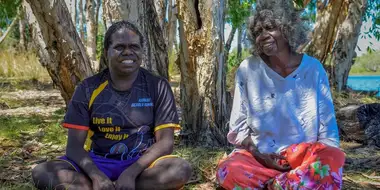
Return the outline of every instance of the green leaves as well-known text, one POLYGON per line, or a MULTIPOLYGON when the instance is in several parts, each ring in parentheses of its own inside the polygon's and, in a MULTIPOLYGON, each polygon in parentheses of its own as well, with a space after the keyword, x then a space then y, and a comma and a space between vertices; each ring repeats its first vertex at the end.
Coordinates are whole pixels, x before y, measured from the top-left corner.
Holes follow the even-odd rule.
POLYGON ((232 27, 238 28, 245 23, 246 18, 250 16, 252 10, 252 6, 255 2, 255 0, 229 0, 228 3, 227 7, 228 9, 226 21, 229 23, 233 26, 232 27))
POLYGON ((21 4, 21 0, 0 0, 0 29, 5 29, 12 21, 17 14, 18 9, 21 4))
MULTIPOLYGON (((380 11, 379 13, 380 5, 380 0, 368 0, 367 3, 368 3, 366 11, 364 15, 363 16, 363 21, 365 22, 372 21, 372 24, 368 31, 370 32, 368 33, 364 33, 361 35, 368 36, 371 34, 377 41, 380 41, 380 11)), ((367 50, 368 52, 372 51, 372 47, 368 47, 367 50)))
POLYGON ((300 7, 303 7, 303 0, 295 0, 296 5, 300 7))

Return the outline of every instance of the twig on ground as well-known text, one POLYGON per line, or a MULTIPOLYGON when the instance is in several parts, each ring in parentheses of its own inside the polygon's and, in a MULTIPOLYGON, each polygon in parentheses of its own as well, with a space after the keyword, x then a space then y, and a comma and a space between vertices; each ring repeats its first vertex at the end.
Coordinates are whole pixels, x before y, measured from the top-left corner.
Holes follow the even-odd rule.
POLYGON ((361 175, 369 179, 377 181, 380 181, 380 176, 369 176, 363 173, 360 173, 361 175))

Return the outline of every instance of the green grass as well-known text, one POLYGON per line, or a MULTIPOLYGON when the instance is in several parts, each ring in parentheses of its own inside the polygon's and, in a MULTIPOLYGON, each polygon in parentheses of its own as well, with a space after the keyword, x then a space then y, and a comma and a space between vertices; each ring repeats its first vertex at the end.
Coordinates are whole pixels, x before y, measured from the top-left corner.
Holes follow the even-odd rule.
POLYGON ((33 186, 32 182, 26 182, 24 183, 15 184, 13 183, 6 183, 2 184, 2 187, 0 187, 0 190, 38 190, 33 186))
POLYGON ((368 72, 366 71, 360 72, 352 71, 354 72, 350 72, 350 76, 378 76, 380 75, 380 71, 374 72, 368 72))
POLYGON ((63 154, 52 147, 64 147, 67 140, 67 131, 60 126, 60 123, 63 117, 64 111, 65 110, 61 109, 55 112, 50 116, 46 117, 37 115, 23 116, 0 116, 1 129, 0 132, 0 174, 4 177, 12 176, 17 180, 4 180, 0 179, 0 190, 24 190, 35 189, 31 180, 30 171, 27 167, 31 166, 31 161, 42 158, 51 158, 57 156, 56 154, 63 154), (34 143, 32 142, 39 144, 28 146, 32 148, 38 147, 36 151, 31 152, 29 156, 25 155, 26 148, 24 147, 29 143, 34 143), (22 170, 16 171, 9 170, 10 165, 11 167, 20 167, 22 170))
POLYGON ((60 126, 60 122, 63 117, 62 111, 58 109, 58 111, 48 118, 36 115, 27 116, 0 116, 1 129, 0 132, 0 138, 4 138, 13 141, 19 140, 23 138, 33 138, 33 135, 40 136, 42 137, 39 140, 44 143, 50 143, 60 145, 66 144, 66 130, 60 126))
POLYGON ((177 56, 175 50, 173 49, 172 51, 168 53, 169 64, 168 66, 169 78, 173 78, 172 77, 180 74, 180 72, 178 66, 177 67, 176 62, 177 56))

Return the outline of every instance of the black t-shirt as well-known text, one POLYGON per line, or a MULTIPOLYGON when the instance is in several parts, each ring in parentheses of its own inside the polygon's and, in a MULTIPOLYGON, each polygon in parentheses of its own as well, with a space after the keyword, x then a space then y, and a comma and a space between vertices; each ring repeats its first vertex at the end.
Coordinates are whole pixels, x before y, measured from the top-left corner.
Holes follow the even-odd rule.
POLYGON ((138 75, 130 90, 123 92, 118 91, 113 88, 111 84, 109 70, 107 69, 100 73, 86 79, 78 85, 68 107, 63 124, 64 128, 71 128, 83 130, 89 130, 86 145, 86 149, 100 155, 104 155, 108 158, 121 159, 125 160, 139 156, 149 147, 155 142, 154 132, 164 128, 180 128, 173 94, 169 84, 164 78, 158 77, 153 75, 145 69, 140 68, 138 75))

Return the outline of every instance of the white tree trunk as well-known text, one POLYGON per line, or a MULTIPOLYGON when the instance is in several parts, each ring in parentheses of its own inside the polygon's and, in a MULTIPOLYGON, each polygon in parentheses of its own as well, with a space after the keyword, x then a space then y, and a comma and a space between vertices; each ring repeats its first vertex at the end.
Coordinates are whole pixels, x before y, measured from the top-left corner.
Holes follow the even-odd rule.
POLYGON ((159 24, 158 18, 155 9, 154 1, 152 0, 129 1, 119 0, 105 0, 103 6, 103 13, 105 24, 107 28, 113 23, 123 19, 135 24, 139 28, 140 32, 144 35, 144 50, 143 67, 168 79, 168 56, 167 49, 165 41, 163 37, 163 33, 162 29, 159 24))
POLYGON ((229 54, 231 47, 233 39, 235 35, 237 29, 234 27, 232 27, 232 30, 231 30, 227 40, 225 44, 225 62, 227 63, 229 55, 229 54))
POLYGON ((181 104, 183 111, 184 124, 183 124, 186 136, 192 144, 199 144, 205 146, 225 146, 227 143, 225 136, 228 130, 225 126, 229 116, 229 112, 227 104, 225 78, 223 34, 224 28, 224 20, 225 0, 206 0, 202 1, 192 0, 177 0, 178 12, 180 42, 180 55, 177 63, 180 69, 181 75, 181 104))
POLYGON ((76 24, 76 15, 77 13, 76 8, 77 0, 65 0, 65 2, 71 16, 72 21, 75 26, 76 24))
POLYGON ((100 8, 102 5, 102 0, 96 0, 96 3, 97 7, 96 5, 95 17, 97 29, 98 31, 99 25, 99 20, 100 8))
POLYGON ((356 56, 355 49, 357 45, 358 39, 360 33, 360 29, 362 24, 362 18, 367 6, 367 0, 351 0, 348 6, 348 13, 345 19, 339 28, 333 51, 333 63, 334 70, 332 78, 334 86, 336 86, 336 90, 339 91, 344 90, 346 87, 348 76, 352 65, 356 56))
POLYGON ((26 0, 27 3, 25 3, 27 16, 29 24, 34 28, 34 42, 37 44, 40 61, 44 67, 46 67, 55 85, 59 87, 61 94, 67 104, 69 102, 77 84, 83 79, 92 75, 93 74, 91 69, 90 62, 86 54, 85 49, 72 22, 66 19, 71 17, 63 0, 57 0, 53 1, 47 0, 26 0))
POLYGON ((338 19, 345 15, 347 11, 343 9, 345 8, 345 0, 336 0, 328 2, 327 6, 318 5, 318 8, 316 22, 314 29, 312 33, 312 38, 310 42, 305 46, 304 51, 317 58, 324 64, 326 60, 328 55, 331 51, 336 37, 337 27, 342 22, 338 19))
POLYGON ((154 0, 155 7, 157 14, 159 24, 162 29, 166 28, 165 27, 164 25, 165 25, 166 7, 167 8, 166 2, 171 0, 154 0))
POLYGON ((108 29, 112 24, 113 23, 119 20, 123 16, 120 14, 119 7, 120 7, 122 2, 121 1, 111 0, 103 0, 103 20, 105 27, 105 29, 108 29))
POLYGON ((175 41, 177 33, 177 13, 178 15, 177 6, 174 0, 170 0, 168 1, 172 3, 169 4, 169 11, 168 16, 169 14, 169 20, 168 25, 166 29, 167 30, 166 34, 167 38, 167 42, 168 52, 171 52, 173 49, 174 44, 175 46, 175 41), (174 1, 174 3, 172 2, 174 1))
POLYGON ((85 42, 85 37, 84 33, 85 35, 84 28, 84 19, 85 17, 83 7, 83 0, 79 0, 79 5, 78 3, 79 11, 78 17, 79 21, 79 31, 80 37, 83 42, 85 42))
POLYGON ((91 62, 91 66, 93 71, 98 71, 99 67, 99 65, 96 59, 96 46, 97 26, 98 24, 96 18, 97 18, 96 14, 97 14, 96 10, 98 5, 96 4, 95 0, 86 0, 86 17, 87 35, 87 39, 86 48, 91 62))
POLYGON ((20 38, 19 43, 20 47, 24 50, 28 49, 27 48, 26 43, 27 45, 26 41, 25 24, 26 24, 25 19, 25 10, 21 5, 20 10, 19 28, 20 38))

